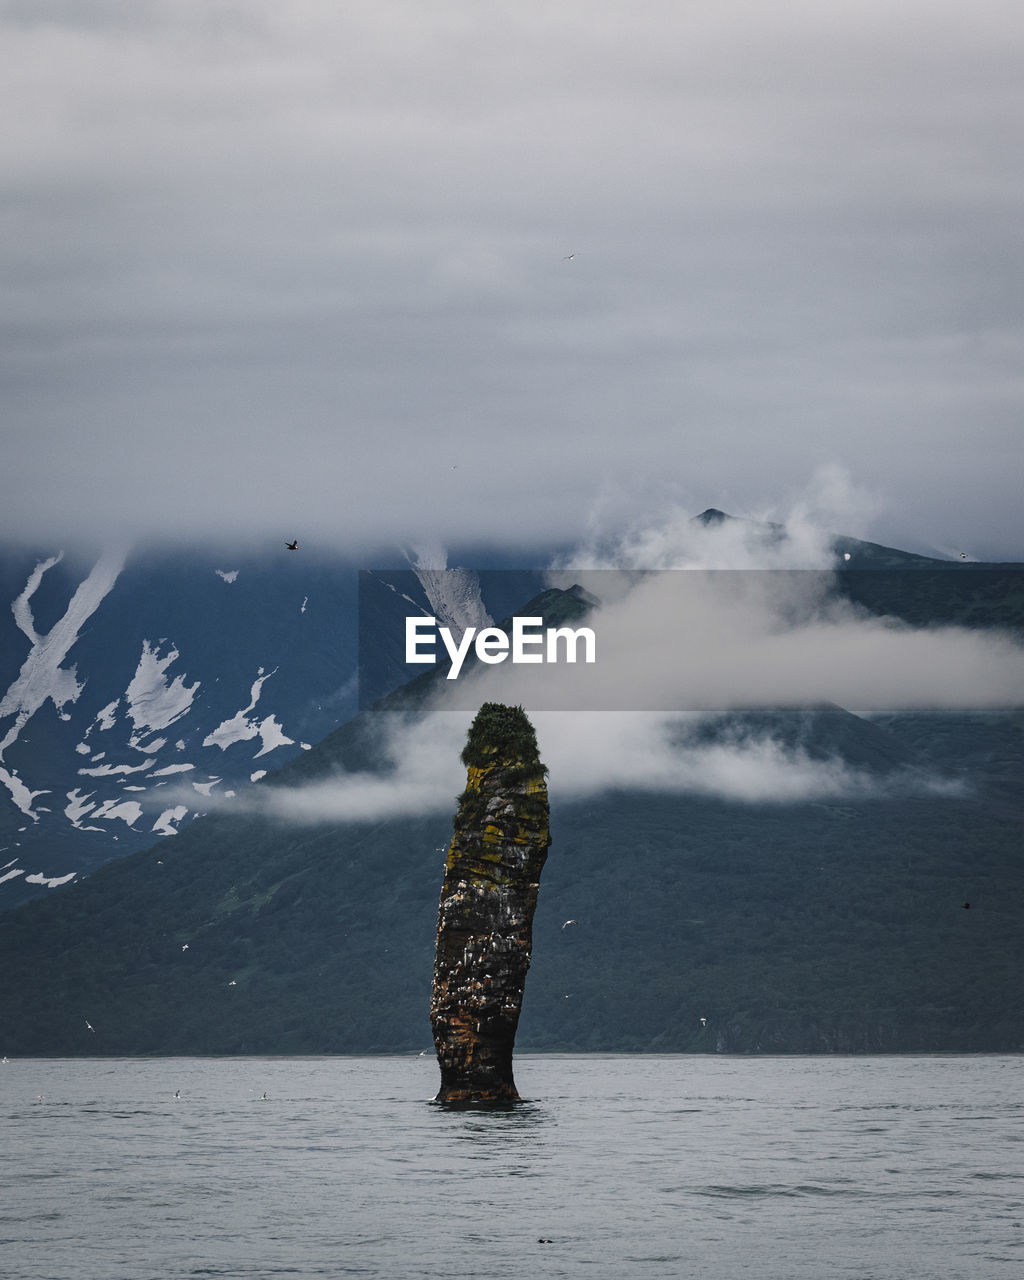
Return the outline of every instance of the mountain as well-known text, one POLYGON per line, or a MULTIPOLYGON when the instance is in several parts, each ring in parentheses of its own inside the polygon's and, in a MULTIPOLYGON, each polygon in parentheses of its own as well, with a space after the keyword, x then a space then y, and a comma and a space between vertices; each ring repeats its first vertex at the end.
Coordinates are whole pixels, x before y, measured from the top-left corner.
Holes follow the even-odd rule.
MULTIPOLYGON (((0 619, 0 909, 58 889, 102 864, 173 835, 205 809, 212 794, 232 793, 296 757, 356 712, 362 679, 369 703, 396 683, 389 656, 373 647, 359 656, 359 577, 367 578, 390 602, 458 624, 493 609, 499 617, 542 586, 540 573, 499 572, 482 585, 474 571, 410 570, 400 554, 389 553, 403 568, 360 575, 359 564, 342 556, 287 550, 284 540, 259 554, 141 551, 88 558, 10 548, 0 558, 0 596, 9 602, 0 619)), ((373 634, 372 593, 364 589, 364 634, 373 634)))
MULTIPOLYGON (((417 557, 386 549, 369 570, 343 555, 287 549, 283 539, 271 546, 239 552, 137 550, 126 556, 66 556, 58 549, 6 548, 0 556, 0 658, 0 910, 57 890, 108 861, 169 837, 205 810, 209 796, 234 791, 294 758, 356 712, 383 697, 407 676, 394 619, 405 610, 435 616, 442 625, 477 625, 505 617, 545 586, 537 552, 500 557, 466 548, 463 561, 478 567, 446 572, 409 563, 417 557)), ((833 545, 845 595, 870 610, 892 612, 910 622, 941 621, 1024 630, 1024 594, 1018 569, 933 560, 850 538, 836 538, 833 545)), ((774 547, 787 538, 782 525, 753 526, 711 508, 694 519, 699 526, 745 525, 748 535, 774 547)))
POLYGON ((0 725, 5 732, 0 757, 0 891, 4 904, 67 881, 107 860, 172 834, 199 811, 212 791, 236 788, 304 750, 354 709, 353 586, 337 566, 314 557, 289 555, 281 543, 280 553, 262 558, 138 553, 126 558, 109 554, 87 561, 55 553, 8 552, 0 563, 0 587, 12 606, 0 616, 0 725))
MULTIPOLYGON (((1024 1041, 1018 981, 1024 960, 1024 868, 1019 837, 1024 808, 1024 716, 1016 712, 858 716, 838 706, 816 706, 780 714, 754 710, 680 725, 674 749, 760 739, 853 770, 871 785, 804 801, 743 803, 690 792, 672 794, 622 785, 585 801, 560 795, 558 777, 550 779, 552 845, 534 923, 534 951, 517 1043, 521 1050, 768 1052, 1022 1050, 1024 1041)), ((440 815, 292 823, 266 812, 218 810, 165 838, 0 917, 0 1051, 10 1054, 279 1053, 419 1051, 430 1047, 428 1012, 438 899, 455 795, 440 815)), ((836 585, 865 610, 1021 628, 1020 572, 999 568, 925 566, 905 573, 840 573, 836 585)), ((415 723, 426 683, 444 678, 437 669, 347 721, 253 785, 262 796, 367 772, 397 787, 396 765, 382 745, 390 729, 415 723)), ((416 596, 417 607, 434 606, 418 576, 375 585, 377 601, 416 596)), ((578 616, 579 594, 555 592, 525 607, 578 616)))

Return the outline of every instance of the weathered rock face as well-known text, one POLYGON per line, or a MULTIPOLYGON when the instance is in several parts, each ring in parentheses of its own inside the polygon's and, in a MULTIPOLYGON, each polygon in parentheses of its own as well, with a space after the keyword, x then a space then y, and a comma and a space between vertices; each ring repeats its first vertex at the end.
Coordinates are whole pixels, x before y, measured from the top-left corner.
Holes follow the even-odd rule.
POLYGON ((468 767, 467 786, 459 800, 440 901, 431 1019, 442 1079, 437 1102, 506 1102, 518 1100, 512 1069, 512 1054, 532 945, 532 928, 540 877, 550 843, 546 769, 540 764, 534 730, 521 708, 485 702, 472 725, 462 759, 468 767))

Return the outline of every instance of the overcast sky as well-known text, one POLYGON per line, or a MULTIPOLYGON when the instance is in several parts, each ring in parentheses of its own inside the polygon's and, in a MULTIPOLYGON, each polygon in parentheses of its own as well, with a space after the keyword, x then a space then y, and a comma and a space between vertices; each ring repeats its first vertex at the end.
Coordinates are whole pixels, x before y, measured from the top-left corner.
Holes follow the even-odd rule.
POLYGON ((1024 11, 1017 0, 714 0, 500 0, 122 0, 0 0, 2 422, 0 537, 293 537, 331 547, 398 538, 573 539, 665 509, 779 515, 843 475, 861 500, 835 512, 840 529, 905 547, 1024 560, 1020 494, 1024 462, 1024 253, 1024 11))

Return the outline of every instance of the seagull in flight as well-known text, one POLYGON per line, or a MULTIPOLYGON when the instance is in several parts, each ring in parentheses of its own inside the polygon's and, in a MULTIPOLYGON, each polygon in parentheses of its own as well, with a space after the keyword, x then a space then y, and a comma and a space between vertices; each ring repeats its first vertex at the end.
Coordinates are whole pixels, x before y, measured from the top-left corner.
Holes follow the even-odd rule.
POLYGON ((88 1020, 86 1020, 85 1023, 86 1028, 91 1032, 94 1032, 94 1028, 88 1020))
POLYGON ((298 547, 298 543, 297 539, 291 542, 286 542, 286 548, 290 550, 296 550, 298 547))
POLYGON ((561 927, 563 930, 567 927, 571 925, 576 925, 578 922, 574 919, 568 919, 563 923, 561 927))
POLYGON ((575 252, 568 254, 563 256, 563 261, 571 261, 576 257, 575 252))
POLYGON ((182 952, 184 952, 188 950, 190 945, 186 943, 182 945, 182 952))

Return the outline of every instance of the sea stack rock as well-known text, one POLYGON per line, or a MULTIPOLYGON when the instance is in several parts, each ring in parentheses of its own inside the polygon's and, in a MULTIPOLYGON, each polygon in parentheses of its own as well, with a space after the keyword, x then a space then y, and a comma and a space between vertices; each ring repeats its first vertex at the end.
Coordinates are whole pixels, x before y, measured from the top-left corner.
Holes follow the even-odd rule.
POLYGON ((522 708, 485 702, 472 723, 461 759, 468 769, 466 790, 460 795, 440 900, 431 1017, 434 1039, 441 1072, 441 1087, 435 1101, 461 1103, 515 1102, 519 1098, 513 1078, 512 1055, 532 946, 532 926, 541 874, 550 841, 546 769, 540 761, 534 729, 522 708))

